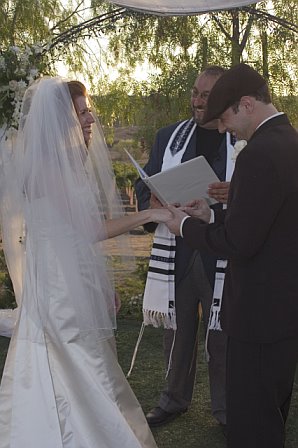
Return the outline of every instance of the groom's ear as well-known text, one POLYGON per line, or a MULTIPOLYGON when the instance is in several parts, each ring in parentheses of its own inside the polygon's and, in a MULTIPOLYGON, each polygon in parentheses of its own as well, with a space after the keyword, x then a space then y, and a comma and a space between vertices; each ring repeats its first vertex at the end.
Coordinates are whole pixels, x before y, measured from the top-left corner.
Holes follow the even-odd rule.
POLYGON ((239 106, 242 106, 247 113, 250 114, 254 112, 255 108, 256 99, 254 97, 248 96, 242 96, 240 100, 239 106))

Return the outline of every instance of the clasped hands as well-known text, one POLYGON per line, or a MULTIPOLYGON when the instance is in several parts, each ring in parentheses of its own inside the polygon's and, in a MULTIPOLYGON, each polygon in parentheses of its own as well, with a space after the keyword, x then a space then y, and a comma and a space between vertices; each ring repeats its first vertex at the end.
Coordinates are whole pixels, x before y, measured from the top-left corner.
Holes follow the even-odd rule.
MULTIPOLYGON (((180 208, 180 204, 170 204, 166 206, 161 206, 157 209, 156 207, 152 209, 152 218, 155 222, 167 224, 166 225, 170 231, 170 232, 178 236, 180 235, 180 226, 182 221, 185 217, 190 216, 198 218, 206 222, 209 222, 211 213, 211 211, 207 203, 204 199, 198 199, 190 202, 184 206, 180 208)), ((154 201, 158 199, 155 198, 154 201)))
MULTIPOLYGON (((162 205, 158 199, 153 195, 151 195, 150 203, 151 209, 155 209, 157 213, 153 218, 155 222, 163 223, 166 224, 170 232, 178 236, 180 235, 180 227, 183 219, 188 216, 194 217, 208 223, 210 222, 211 210, 205 199, 197 199, 192 201, 181 207, 180 204, 170 204, 164 207, 162 205)), ((208 193, 209 197, 213 198, 220 202, 226 203, 227 201, 230 182, 217 182, 209 186, 208 193)))

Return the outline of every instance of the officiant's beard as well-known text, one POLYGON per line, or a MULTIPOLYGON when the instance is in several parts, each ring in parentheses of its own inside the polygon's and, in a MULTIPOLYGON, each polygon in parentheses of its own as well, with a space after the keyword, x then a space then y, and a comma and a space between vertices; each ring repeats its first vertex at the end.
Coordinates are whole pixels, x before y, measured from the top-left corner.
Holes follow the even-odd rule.
POLYGON ((205 110, 204 108, 197 106, 192 106, 192 110, 194 121, 199 125, 201 125, 201 121, 202 122, 205 110))
POLYGON ((209 129, 212 130, 217 129, 218 125, 218 120, 216 119, 209 122, 203 125, 200 123, 202 123, 205 111, 205 108, 192 106, 192 110, 194 121, 201 127, 205 129, 209 129))

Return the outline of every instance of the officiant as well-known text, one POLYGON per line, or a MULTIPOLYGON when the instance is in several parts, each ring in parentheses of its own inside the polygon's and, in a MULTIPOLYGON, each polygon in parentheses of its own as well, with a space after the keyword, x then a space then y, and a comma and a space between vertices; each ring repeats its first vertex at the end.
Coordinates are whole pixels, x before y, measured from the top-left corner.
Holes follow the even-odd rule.
MULTIPOLYGON (((145 226, 146 231, 155 232, 155 236, 144 297, 144 324, 152 322, 156 327, 160 322, 164 327, 164 354, 167 373, 167 383, 156 406, 147 415, 147 421, 152 427, 166 424, 186 412, 191 403, 195 379, 199 321, 198 307, 201 303, 205 328, 208 324, 213 292, 217 257, 202 251, 193 250, 180 238, 176 238, 160 226, 150 223, 145 226), (150 320, 150 316, 158 316, 158 322, 150 320)), ((214 84, 225 71, 222 67, 210 66, 201 72, 196 79, 193 86, 190 99, 192 114, 192 118, 172 124, 158 131, 148 162, 144 168, 149 176, 199 156, 204 156, 222 182, 216 183, 210 191, 211 197, 226 203, 229 181, 234 164, 230 156, 234 151, 229 133, 222 135, 217 131, 217 122, 213 121, 203 126, 201 124, 208 96, 214 84)), ((211 357, 208 363, 212 414, 221 425, 226 425, 225 362, 226 338, 222 331, 211 330, 209 334, 208 349, 211 357)), ((140 210, 161 206, 140 178, 135 185, 140 210)))

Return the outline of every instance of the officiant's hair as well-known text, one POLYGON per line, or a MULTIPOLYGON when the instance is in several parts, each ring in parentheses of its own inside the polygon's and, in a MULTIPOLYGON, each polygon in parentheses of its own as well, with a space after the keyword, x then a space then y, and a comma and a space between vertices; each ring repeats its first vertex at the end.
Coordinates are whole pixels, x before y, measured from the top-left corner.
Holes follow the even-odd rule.
POLYGON ((199 74, 203 74, 209 76, 219 77, 223 75, 226 71, 226 69, 220 66, 216 65, 210 65, 203 69, 201 73, 199 74))
POLYGON ((88 95, 86 87, 85 88, 84 84, 79 81, 75 80, 71 81, 68 81, 67 83, 72 100, 76 99, 77 97, 84 96, 86 97, 88 95))

